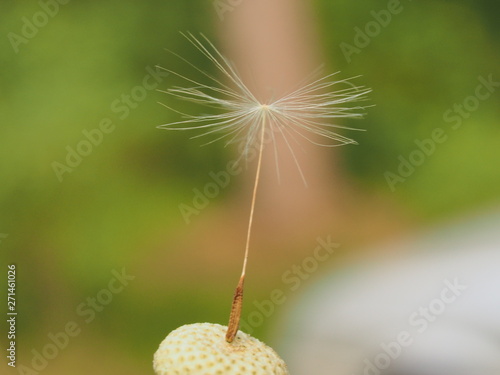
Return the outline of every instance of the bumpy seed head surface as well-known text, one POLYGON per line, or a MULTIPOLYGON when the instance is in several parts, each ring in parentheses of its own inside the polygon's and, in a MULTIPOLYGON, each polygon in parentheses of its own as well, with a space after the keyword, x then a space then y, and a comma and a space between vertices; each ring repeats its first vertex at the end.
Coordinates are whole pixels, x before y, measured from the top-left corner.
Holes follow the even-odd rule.
POLYGON ((217 324, 203 323, 197 323, 183 326, 171 332, 160 345, 154 356, 154 370, 157 375, 250 375, 289 375, 286 365, 273 349, 249 335, 239 331, 232 343, 227 343, 224 338, 228 327, 217 324))

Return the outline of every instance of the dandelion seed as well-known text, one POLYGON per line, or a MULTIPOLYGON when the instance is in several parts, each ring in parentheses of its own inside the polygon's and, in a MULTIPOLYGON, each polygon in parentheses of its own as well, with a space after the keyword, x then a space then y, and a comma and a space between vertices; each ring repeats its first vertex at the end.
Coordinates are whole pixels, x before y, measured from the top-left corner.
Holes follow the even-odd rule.
POLYGON ((164 104, 159 103, 182 116, 182 120, 162 125, 158 127, 173 130, 202 130, 192 138, 212 137, 207 143, 223 140, 226 146, 235 143, 243 144, 242 156, 248 155, 248 151, 256 145, 259 149, 256 174, 251 203, 242 271, 234 296, 228 328, 225 341, 232 342, 238 330, 243 298, 243 289, 257 190, 259 182, 266 133, 273 144, 277 166, 278 162, 276 142, 278 136, 282 138, 293 159, 304 182, 305 178, 294 152, 293 144, 300 145, 302 139, 319 146, 334 147, 357 142, 336 132, 337 129, 358 130, 331 123, 336 118, 361 118, 366 107, 352 104, 366 100, 366 96, 371 90, 361 86, 354 85, 350 79, 334 81, 335 73, 313 80, 281 98, 265 101, 259 100, 244 83, 233 66, 203 34, 199 40, 192 33, 182 34, 214 65, 225 80, 223 82, 178 55, 180 59, 200 73, 209 80, 210 85, 169 70, 165 70, 185 81, 189 87, 174 87, 162 92, 178 99, 217 109, 221 113, 192 115, 183 113, 164 104))
POLYGON ((191 87, 174 87, 162 92, 179 99, 220 110, 218 114, 203 114, 193 115, 182 113, 162 103, 159 103, 181 115, 183 120, 160 125, 159 128, 174 130, 202 130, 192 138, 212 137, 206 144, 221 140, 225 140, 225 146, 236 143, 243 144, 242 155, 246 156, 251 148, 259 144, 261 131, 265 128, 274 147, 276 159, 276 137, 282 137, 296 164, 300 174, 303 175, 292 144, 300 144, 300 138, 317 145, 331 147, 357 143, 352 139, 337 133, 336 129, 358 130, 331 123, 334 118, 362 118, 364 106, 353 106, 352 103, 364 101, 371 90, 352 84, 351 79, 336 81, 332 79, 337 73, 330 74, 315 80, 278 99, 267 102, 259 101, 242 81, 236 70, 206 37, 202 35, 204 43, 190 33, 183 35, 209 60, 213 63, 228 83, 226 84, 179 56, 186 63, 205 76, 212 84, 202 83, 170 70, 164 69, 187 82, 191 87), (343 89, 333 90, 343 85, 343 89))

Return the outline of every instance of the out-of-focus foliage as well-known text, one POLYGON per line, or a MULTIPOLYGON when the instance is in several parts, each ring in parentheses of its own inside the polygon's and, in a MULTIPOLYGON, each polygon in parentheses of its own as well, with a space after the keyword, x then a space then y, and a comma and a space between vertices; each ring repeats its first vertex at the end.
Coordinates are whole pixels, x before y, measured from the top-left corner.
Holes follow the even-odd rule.
MULTIPOLYGON (((372 97, 374 106, 361 126, 369 131, 357 136, 362 146, 345 150, 352 173, 374 188, 385 191, 389 188, 383 173, 387 171, 397 173, 400 155, 407 160, 411 152, 418 149, 415 140, 430 138, 434 128, 442 128, 448 138, 403 182, 395 185, 396 197, 421 215, 441 216, 459 212, 497 199, 500 176, 495 167, 500 159, 500 149, 496 146, 500 139, 498 89, 485 100, 480 100, 476 111, 468 112, 458 129, 452 129, 456 121, 446 121, 443 117, 446 112, 475 94, 476 87, 480 84, 478 78, 492 75, 495 82, 500 82, 499 26, 493 22, 492 15, 500 9, 497 3, 485 1, 481 2, 459 1, 382 2, 372 1, 354 4, 348 1, 332 2, 318 2, 319 15, 322 20, 320 29, 326 53, 334 67, 350 75, 363 75, 363 81, 374 90, 372 97), (366 32, 367 25, 375 20, 374 14, 386 10, 391 3, 399 4, 397 14, 392 14, 387 26, 379 26, 380 30, 360 52, 351 54, 349 64, 338 44, 344 42, 354 46, 355 26, 366 32)), ((368 33, 378 29, 370 24, 368 33)))

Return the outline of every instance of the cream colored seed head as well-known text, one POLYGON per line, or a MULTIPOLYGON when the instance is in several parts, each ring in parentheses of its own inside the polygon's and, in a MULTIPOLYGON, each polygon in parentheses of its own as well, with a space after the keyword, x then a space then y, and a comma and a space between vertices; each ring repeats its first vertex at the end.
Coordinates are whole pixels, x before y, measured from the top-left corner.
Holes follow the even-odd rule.
POLYGON ((239 331, 232 343, 226 342, 225 335, 228 327, 217 324, 203 323, 198 323, 183 326, 171 332, 160 345, 154 356, 154 370, 157 375, 182 375, 186 374, 199 375, 289 375, 286 365, 273 349, 248 334, 239 331))

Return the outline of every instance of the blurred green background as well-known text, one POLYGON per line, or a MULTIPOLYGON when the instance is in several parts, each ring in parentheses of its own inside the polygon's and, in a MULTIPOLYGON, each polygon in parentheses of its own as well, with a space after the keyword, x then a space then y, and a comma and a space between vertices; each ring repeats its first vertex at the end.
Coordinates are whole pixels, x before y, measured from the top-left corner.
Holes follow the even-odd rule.
MULTIPOLYGON (((7 264, 18 264, 18 364, 30 365, 34 350, 42 350, 49 341, 47 334, 61 332, 68 321, 75 321, 82 330, 43 370, 50 374, 117 373, 151 373, 152 355, 167 332, 185 323, 209 321, 225 324, 231 296, 237 274, 219 276, 216 261, 198 266, 212 271, 200 281, 180 260, 188 259, 178 253, 190 250, 181 239, 190 236, 191 227, 185 224, 177 206, 192 199, 192 188, 206 184, 208 171, 224 169, 231 155, 220 142, 205 148, 185 135, 155 128, 179 117, 156 103, 170 101, 164 94, 151 89, 122 120, 112 104, 141 84, 149 66, 162 65, 183 73, 185 67, 164 49, 173 50, 207 71, 214 71, 181 36, 178 31, 202 32, 217 42, 215 27, 219 21, 211 1, 103 1, 69 2, 32 38, 13 49, 8 33, 22 35, 23 17, 30 18, 41 9, 38 2, 3 2, 0 6, 1 29, 0 116, 0 203, 0 258, 4 274, 7 264), (113 271, 124 269, 136 278, 87 324, 76 311, 78 305, 108 286, 113 271), (54 171, 53 161, 64 163, 68 146, 74 149, 85 138, 81 131, 96 129, 104 118, 110 118, 114 127, 71 172, 63 173, 61 182, 54 171)), ((354 26, 362 27, 373 18, 369 11, 385 8, 386 2, 367 1, 361 2, 319 0, 315 2, 322 51, 328 69, 341 70, 345 76, 362 75, 362 83, 373 89, 367 119, 354 125, 368 129, 355 135, 360 146, 343 148, 345 167, 353 184, 367 195, 379 195, 394 202, 413 222, 425 225, 499 203, 500 161, 499 93, 495 91, 455 130, 442 118, 445 111, 474 94, 480 76, 500 82, 499 2, 489 1, 424 1, 402 2, 404 10, 348 63, 339 47, 341 41, 353 44, 354 26), (397 171, 399 154, 406 158, 416 148, 413 140, 427 138, 437 126, 445 129, 449 138, 403 183, 396 185, 395 193, 390 190, 383 173, 397 171)), ((275 317, 255 331, 256 336, 266 339, 275 317)), ((268 296, 269 286, 263 282, 256 285, 252 296, 268 296)), ((234 184, 215 200, 221 206, 239 185, 234 184)), ((157 88, 167 89, 169 77, 163 77, 157 88)), ((2 324, 1 343, 6 343, 5 330, 2 324)), ((0 295, 5 301, 6 286, 0 288, 0 295)), ((213 237, 223 241, 224 232, 213 237)))

